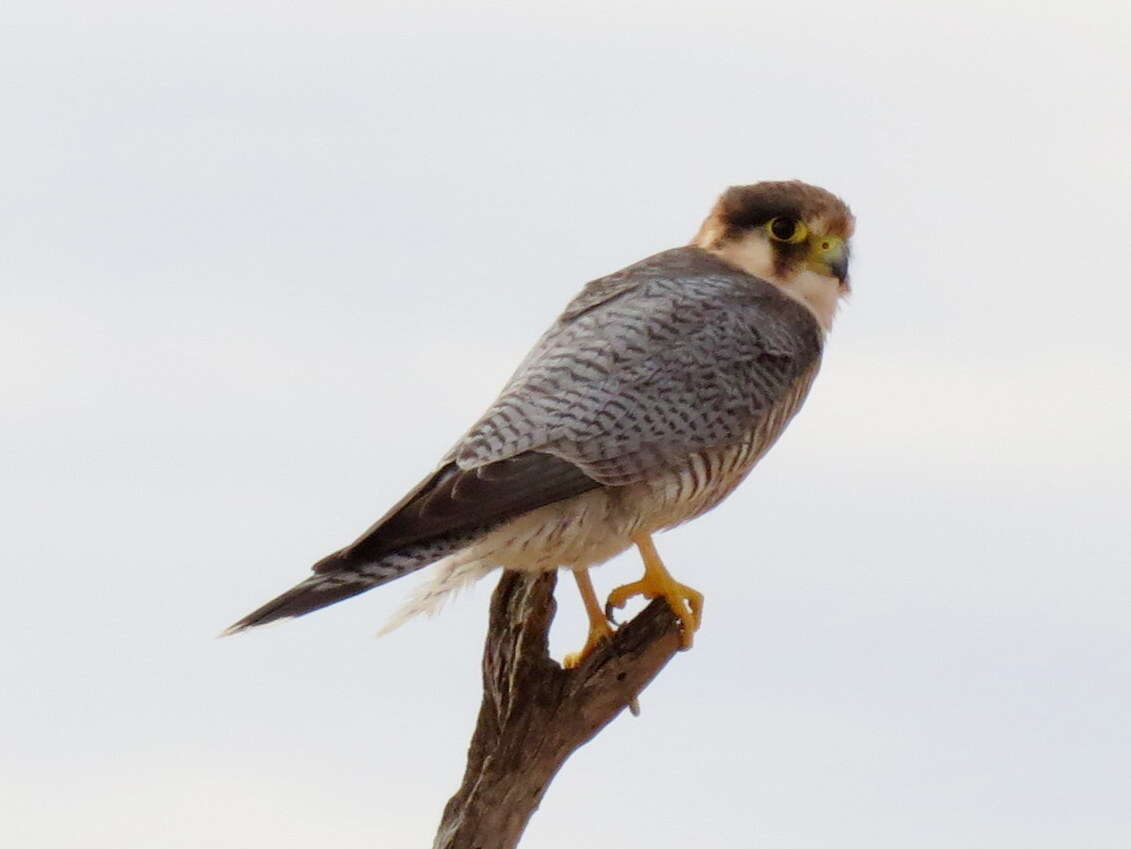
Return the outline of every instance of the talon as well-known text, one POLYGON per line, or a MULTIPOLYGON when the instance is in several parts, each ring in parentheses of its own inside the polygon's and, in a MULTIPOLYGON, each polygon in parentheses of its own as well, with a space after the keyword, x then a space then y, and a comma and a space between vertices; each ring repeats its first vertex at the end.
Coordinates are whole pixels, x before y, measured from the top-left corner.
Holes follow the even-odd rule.
POLYGON ((595 650, 604 642, 612 637, 615 631, 603 622, 603 629, 595 629, 591 627, 585 644, 579 651, 569 653, 563 658, 562 665, 563 669, 572 669, 577 667, 595 650))
POLYGON ((649 535, 642 535, 633 538, 641 553, 645 567, 645 575, 639 580, 616 588, 609 594, 605 607, 606 616, 612 621, 612 611, 623 607, 630 598, 639 595, 649 599, 660 597, 664 599, 680 623, 682 648, 687 649, 692 646, 694 633, 701 625, 704 596, 696 590, 675 580, 663 565, 649 535))
POLYGON ((572 669, 578 666, 603 642, 611 638, 615 632, 602 614, 587 570, 575 570, 574 574, 589 620, 587 640, 581 650, 567 654, 562 661, 563 668, 572 669))
POLYGON ((616 588, 610 592, 605 605, 605 616, 608 621, 615 625, 619 624, 616 619, 614 611, 625 607, 627 601, 636 595, 643 595, 650 600, 654 595, 649 595, 643 581, 637 581, 616 588))
POLYGON ((605 608, 605 618, 612 626, 619 627, 621 623, 618 622, 614 614, 613 606, 607 602, 605 608))

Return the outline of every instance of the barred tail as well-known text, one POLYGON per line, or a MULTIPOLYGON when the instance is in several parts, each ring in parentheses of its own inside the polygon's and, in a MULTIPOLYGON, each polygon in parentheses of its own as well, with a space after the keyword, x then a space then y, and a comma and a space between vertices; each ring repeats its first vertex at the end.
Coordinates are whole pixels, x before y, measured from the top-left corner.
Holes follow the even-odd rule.
POLYGON ((420 569, 464 547, 474 539, 475 534, 461 534, 414 544, 367 563, 359 563, 350 557, 350 547, 332 554, 314 565, 315 574, 263 605, 222 632, 221 637, 277 621, 298 617, 351 597, 420 569))

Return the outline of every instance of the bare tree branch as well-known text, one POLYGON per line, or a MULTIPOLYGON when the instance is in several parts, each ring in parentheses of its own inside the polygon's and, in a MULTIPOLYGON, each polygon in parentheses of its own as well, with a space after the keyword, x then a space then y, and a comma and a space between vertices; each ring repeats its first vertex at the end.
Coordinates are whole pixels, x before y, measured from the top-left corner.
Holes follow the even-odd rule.
POLYGON ((432 849, 514 849, 554 776, 570 754, 593 737, 629 705, 680 648, 679 624, 663 599, 656 600, 594 652, 577 669, 565 670, 548 655, 548 632, 557 608, 553 596, 557 573, 530 574, 505 571, 493 595, 483 662, 484 695, 462 785, 447 805, 432 849))

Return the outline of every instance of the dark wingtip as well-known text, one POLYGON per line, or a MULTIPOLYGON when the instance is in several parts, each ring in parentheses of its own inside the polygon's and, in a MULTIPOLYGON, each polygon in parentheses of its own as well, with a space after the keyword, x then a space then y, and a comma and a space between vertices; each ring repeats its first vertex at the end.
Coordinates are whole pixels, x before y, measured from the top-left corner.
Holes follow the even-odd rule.
POLYGON ((363 580, 343 580, 340 572, 337 576, 315 575, 298 584, 265 604, 223 631, 219 636, 229 636, 251 628, 259 627, 275 622, 298 617, 358 594, 372 587, 374 582, 363 580))
POLYGON ((349 547, 334 552, 324 557, 318 561, 311 567, 313 572, 317 574, 323 574, 342 570, 348 568, 352 561, 348 556, 349 547))

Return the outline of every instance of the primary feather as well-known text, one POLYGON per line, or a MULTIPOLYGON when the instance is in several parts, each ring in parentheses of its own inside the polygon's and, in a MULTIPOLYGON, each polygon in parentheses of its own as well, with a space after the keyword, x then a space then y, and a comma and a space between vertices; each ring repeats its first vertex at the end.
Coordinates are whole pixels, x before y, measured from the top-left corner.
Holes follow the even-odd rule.
POLYGON ((316 563, 312 576, 233 625, 227 633, 316 610, 448 557, 437 583, 419 596, 411 611, 433 608, 447 591, 499 564, 513 568, 584 568, 624 549, 634 528, 671 526, 714 505, 735 485, 778 436, 803 399, 819 364, 823 335, 811 312, 772 284, 741 271, 697 246, 666 251, 587 285, 534 347, 492 406, 416 488, 352 544, 316 563))

